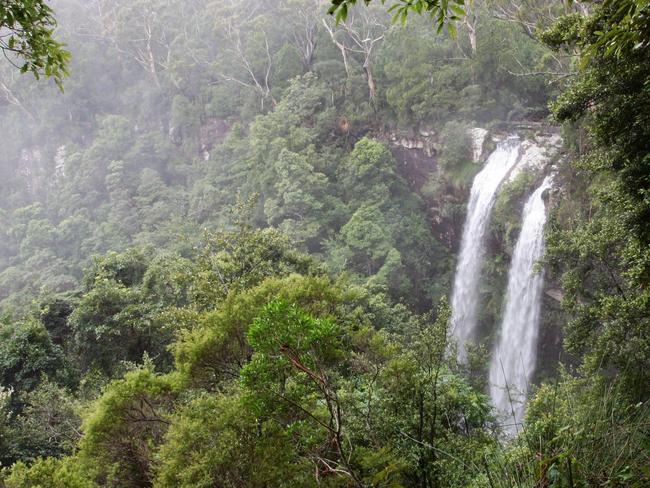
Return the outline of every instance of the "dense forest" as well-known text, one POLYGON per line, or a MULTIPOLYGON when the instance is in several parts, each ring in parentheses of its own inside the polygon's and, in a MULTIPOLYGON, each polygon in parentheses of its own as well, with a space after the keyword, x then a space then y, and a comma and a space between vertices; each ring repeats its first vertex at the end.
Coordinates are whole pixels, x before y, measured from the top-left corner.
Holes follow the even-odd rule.
MULTIPOLYGON (((42 0, 12 0, 0 8, 0 141, 0 488, 177 487, 650 487, 650 3, 646 0, 558 1, 513 0, 358 2, 347 0, 52 0, 44 11, 42 0), (521 399, 506 385, 506 409, 495 408, 494 356, 505 338, 498 325, 512 315, 535 333, 521 399), (464 258, 475 195, 484 175, 501 154, 517 155, 495 183, 478 250, 464 258), (532 314, 511 303, 514 264, 522 257, 523 236, 536 235, 539 252, 528 265, 536 292, 532 314), (479 258, 471 312, 477 330, 467 342, 458 330, 459 275, 465 259, 479 258), (524 220, 537 201, 536 232, 524 220)), ((507 363, 495 367, 505 378, 507 363)))

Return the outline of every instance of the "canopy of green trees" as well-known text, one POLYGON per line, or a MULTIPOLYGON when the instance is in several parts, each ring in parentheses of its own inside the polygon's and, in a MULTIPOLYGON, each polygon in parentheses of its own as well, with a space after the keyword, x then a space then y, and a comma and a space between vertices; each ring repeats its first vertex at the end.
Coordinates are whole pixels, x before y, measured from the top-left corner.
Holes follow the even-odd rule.
MULTIPOLYGON (((650 140, 650 15, 646 1, 569 2, 487 1, 398 2, 392 12, 381 2, 301 0, 246 2, 242 0, 58 0, 56 37, 72 52, 64 90, 19 75, 9 63, 0 64, 0 337, 0 487, 171 487, 642 487, 650 483, 649 412, 650 140), (480 166, 473 161, 469 128, 481 126, 501 134, 516 130, 524 136, 551 124, 561 124, 565 148, 556 164, 558 192, 549 199, 547 279, 562 299, 544 321, 548 330, 561 330, 562 357, 541 366, 523 429, 515 439, 502 438, 502 420, 493 412, 485 392, 486 350, 471 350, 468 363, 458 364, 448 332, 450 311, 447 303, 469 187, 480 166)), ((530 172, 509 183, 498 198, 490 231, 484 316, 498 317, 521 206, 539 175, 530 172)), ((60 80, 68 59, 57 42, 59 56, 27 67, 60 80)), ((51 37, 55 20, 46 4, 32 2, 42 9, 44 34, 51 37)))

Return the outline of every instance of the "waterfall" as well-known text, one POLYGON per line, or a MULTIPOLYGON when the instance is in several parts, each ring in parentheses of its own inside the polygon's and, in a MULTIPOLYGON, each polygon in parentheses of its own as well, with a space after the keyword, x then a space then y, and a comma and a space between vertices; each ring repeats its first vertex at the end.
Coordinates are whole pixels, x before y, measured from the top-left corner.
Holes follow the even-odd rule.
POLYGON ((452 332, 458 344, 460 361, 465 359, 465 344, 473 338, 476 329, 480 274, 484 255, 484 239, 494 201, 500 184, 518 162, 521 151, 521 143, 518 137, 511 137, 498 144, 497 148, 489 157, 483 169, 475 177, 472 186, 462 238, 452 297, 452 332))
POLYGON ((536 268, 536 264, 544 253, 544 227, 546 220, 546 212, 543 194, 552 184, 551 177, 546 177, 541 186, 530 196, 525 205, 521 230, 513 255, 509 273, 504 315, 498 343, 493 352, 489 375, 490 393, 493 404, 500 413, 511 417, 505 430, 511 434, 515 434, 525 412, 525 402, 528 391, 528 387, 535 369, 543 280, 543 271, 536 268))

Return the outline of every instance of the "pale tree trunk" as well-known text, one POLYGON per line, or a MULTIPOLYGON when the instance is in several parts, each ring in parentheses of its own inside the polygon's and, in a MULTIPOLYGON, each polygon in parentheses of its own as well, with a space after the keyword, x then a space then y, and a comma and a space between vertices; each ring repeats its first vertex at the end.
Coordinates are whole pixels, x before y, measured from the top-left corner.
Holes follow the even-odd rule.
POLYGON ((467 4, 465 8, 466 14, 463 19, 462 23, 467 30, 468 38, 470 45, 471 52, 470 56, 473 57, 476 55, 477 49, 477 35, 476 31, 477 25, 477 16, 475 12, 474 6, 474 2, 470 0, 467 4))
POLYGON ((469 41, 470 43, 471 52, 472 58, 476 54, 477 48, 477 42, 476 27, 470 22, 468 17, 466 16, 463 23, 467 28, 469 41))
POLYGON ((381 15, 377 15, 377 11, 365 8, 361 8, 352 12, 345 21, 341 21, 334 30, 331 24, 323 20, 324 24, 334 43, 340 50, 348 79, 350 75, 349 58, 350 53, 356 53, 363 56, 362 70, 368 87, 369 101, 374 101, 377 89, 376 82, 372 73, 373 50, 376 45, 383 41, 387 27, 386 20, 381 15), (337 34, 341 35, 342 39, 337 38, 337 34))
POLYGON ((277 103, 272 94, 271 77, 274 66, 268 35, 265 29, 260 29, 264 41, 263 50, 266 62, 262 70, 256 70, 253 62, 248 56, 245 42, 248 23, 254 20, 259 13, 255 10, 243 17, 240 16, 240 4, 233 2, 232 6, 236 7, 230 15, 224 19, 221 28, 225 37, 226 52, 230 55, 230 58, 244 70, 245 75, 235 75, 224 71, 216 74, 221 78, 229 82, 233 82, 253 89, 259 93, 261 109, 264 110, 267 99, 274 107, 277 103))
POLYGON ((149 67, 149 70, 154 80, 154 82, 157 88, 160 88, 161 86, 156 66, 156 62, 154 54, 152 48, 150 38, 147 42, 147 59, 149 67))
POLYGON ((344 43, 339 42, 336 38, 336 33, 326 20, 327 19, 322 19, 322 22, 329 34, 332 41, 339 50, 341 54, 347 78, 349 78, 350 74, 349 62, 348 57, 348 49, 344 43))
POLYGON ((367 59, 363 66, 364 74, 368 85, 369 93, 369 97, 370 101, 374 101, 376 94, 376 84, 372 72, 371 65, 368 59, 367 59))
POLYGON ((295 19, 292 23, 291 34, 291 41, 299 53, 304 72, 309 72, 312 68, 318 37, 318 28, 319 22, 323 17, 322 8, 327 1, 325 0, 310 0, 294 6, 291 2, 286 7, 290 10, 286 13, 287 17, 295 19))

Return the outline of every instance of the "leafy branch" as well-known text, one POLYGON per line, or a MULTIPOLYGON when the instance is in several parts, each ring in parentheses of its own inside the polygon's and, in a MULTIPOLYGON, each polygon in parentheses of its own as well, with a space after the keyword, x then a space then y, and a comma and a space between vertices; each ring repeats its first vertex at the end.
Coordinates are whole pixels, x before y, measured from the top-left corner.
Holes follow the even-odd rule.
POLYGON ((23 73, 30 71, 38 80, 42 75, 53 78, 56 84, 62 90, 62 80, 68 73, 67 67, 71 54, 66 50, 64 45, 54 39, 54 32, 57 26, 52 9, 42 0, 4 0, 0 5, 0 49, 7 60, 23 73))
MULTIPOLYGON (((465 0, 399 0, 399 2, 389 7, 388 11, 393 13, 393 22, 405 22, 410 12, 421 14, 428 14, 434 21, 439 32, 446 23, 451 33, 455 32, 454 27, 447 21, 457 21, 465 17, 465 0)), ((337 22, 345 21, 350 10, 357 4, 357 0, 331 0, 332 4, 328 11, 329 14, 335 16, 337 22)), ((370 4, 372 0, 362 0, 366 6, 370 4)), ((382 4, 385 4, 385 0, 380 0, 382 4)))

